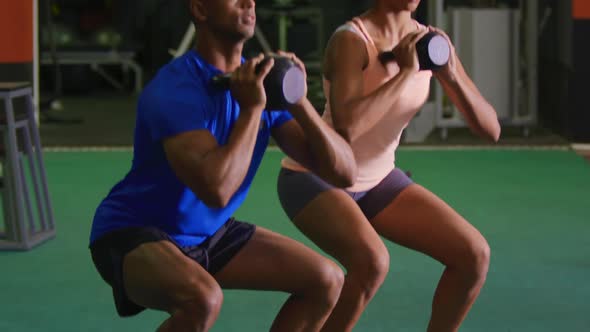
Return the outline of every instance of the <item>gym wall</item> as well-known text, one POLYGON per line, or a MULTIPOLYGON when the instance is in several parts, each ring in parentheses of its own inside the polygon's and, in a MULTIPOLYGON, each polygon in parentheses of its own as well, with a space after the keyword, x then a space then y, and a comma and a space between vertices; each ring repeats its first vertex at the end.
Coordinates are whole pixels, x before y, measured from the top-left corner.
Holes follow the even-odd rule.
POLYGON ((574 19, 573 26, 572 55, 573 53, 573 83, 571 86, 573 98, 571 98, 572 124, 572 138, 577 141, 584 142, 590 142, 590 101, 588 97, 589 90, 587 81, 590 74, 590 46, 588 42, 588 36, 590 36, 590 1, 586 0, 573 0, 573 10, 572 15, 574 19))
POLYGON ((0 81, 32 81, 33 73, 33 0, 0 0, 0 4, 2 8, 0 12, 0 45, 0 81))
POLYGON ((590 31, 590 2, 586 0, 560 1, 549 0, 540 0, 540 13, 546 12, 550 8, 548 22, 540 32, 539 41, 539 105, 540 119, 543 125, 558 134, 570 140, 581 142, 590 142, 590 105, 588 98, 587 78, 590 73, 590 46, 587 41, 590 31))
POLYGON ((573 0, 572 12, 572 16, 577 20, 590 19, 590 1, 586 0, 573 0))

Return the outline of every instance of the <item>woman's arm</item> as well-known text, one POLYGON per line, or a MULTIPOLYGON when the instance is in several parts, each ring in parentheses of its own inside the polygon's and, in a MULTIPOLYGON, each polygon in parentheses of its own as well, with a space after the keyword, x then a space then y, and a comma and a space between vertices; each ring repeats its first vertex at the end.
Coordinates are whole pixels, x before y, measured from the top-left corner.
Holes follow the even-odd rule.
POLYGON ((446 33, 439 29, 430 27, 430 29, 439 33, 446 38, 451 46, 451 55, 449 63, 438 71, 434 72, 434 76, 439 80, 445 92, 463 115, 472 131, 481 137, 493 142, 497 142, 499 140, 501 129, 496 112, 492 105, 483 97, 474 83, 467 74, 455 51, 455 49, 446 33))
POLYGON ((368 63, 368 55, 365 44, 361 37, 350 31, 341 31, 335 34, 329 43, 326 53, 325 67, 324 75, 330 83, 329 97, 334 127, 349 143, 372 128, 391 109, 391 105, 400 97, 412 75, 419 70, 419 66, 415 48, 416 43, 428 30, 422 29, 408 35, 395 47, 396 60, 400 68, 399 74, 394 77, 375 91, 365 96, 363 89, 363 71, 368 63))

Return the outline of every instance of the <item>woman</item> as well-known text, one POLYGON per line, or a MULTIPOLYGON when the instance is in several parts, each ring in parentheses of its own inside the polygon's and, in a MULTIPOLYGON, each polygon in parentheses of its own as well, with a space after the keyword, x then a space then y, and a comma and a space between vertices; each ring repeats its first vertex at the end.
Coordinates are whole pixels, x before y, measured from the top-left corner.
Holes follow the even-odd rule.
POLYGON ((346 190, 338 189, 313 174, 291 159, 285 159, 279 178, 278 190, 283 208, 297 227, 321 248, 339 261, 347 270, 345 283, 337 305, 324 327, 324 331, 350 331, 384 280, 389 269, 389 254, 380 236, 396 243, 433 257, 446 266, 434 295, 428 331, 456 331, 467 314, 485 281, 489 263, 490 249, 484 237, 468 222, 437 196, 411 180, 395 166, 395 153, 402 131, 427 100, 431 77, 435 77, 466 120, 473 132, 490 141, 496 142, 500 135, 500 127, 495 110, 483 97, 467 75, 452 46, 450 62, 437 72, 420 71, 415 46, 417 41, 429 31, 435 31, 448 38, 444 32, 432 27, 424 27, 411 18, 420 0, 375 0, 371 9, 337 29, 327 47, 324 69, 324 89, 328 100, 324 119, 351 144, 358 166, 358 174, 354 185, 346 190), (394 49, 396 62, 380 63, 379 53, 394 49))

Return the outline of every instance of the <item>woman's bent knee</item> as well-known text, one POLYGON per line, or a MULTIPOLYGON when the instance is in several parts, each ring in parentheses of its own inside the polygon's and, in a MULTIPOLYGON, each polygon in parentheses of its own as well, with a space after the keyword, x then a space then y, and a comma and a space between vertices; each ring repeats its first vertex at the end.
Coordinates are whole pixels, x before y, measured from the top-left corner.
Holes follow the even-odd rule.
POLYGON ((379 250, 369 250, 360 254, 347 268, 349 276, 358 282, 365 293, 371 296, 377 291, 385 279, 389 271, 390 265, 390 256, 384 245, 383 248, 379 250))
POLYGON ((470 241, 465 247, 465 248, 460 256, 450 260, 452 262, 445 265, 449 267, 460 271, 466 277, 476 283, 484 282, 489 268, 491 251, 488 242, 482 237, 480 237, 476 240, 470 241))
POLYGON ((491 250, 486 240, 482 238, 482 240, 476 245, 471 248, 470 258, 471 264, 471 271, 478 280, 485 279, 487 274, 490 262, 491 250))

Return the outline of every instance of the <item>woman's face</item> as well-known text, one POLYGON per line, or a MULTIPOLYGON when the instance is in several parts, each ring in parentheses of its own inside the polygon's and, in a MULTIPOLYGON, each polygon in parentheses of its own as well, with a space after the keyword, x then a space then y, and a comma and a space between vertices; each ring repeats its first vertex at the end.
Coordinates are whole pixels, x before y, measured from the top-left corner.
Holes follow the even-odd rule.
POLYGON ((387 7, 393 10, 398 11, 407 11, 414 12, 417 8, 420 3, 421 0, 383 0, 382 2, 387 5, 387 7))

